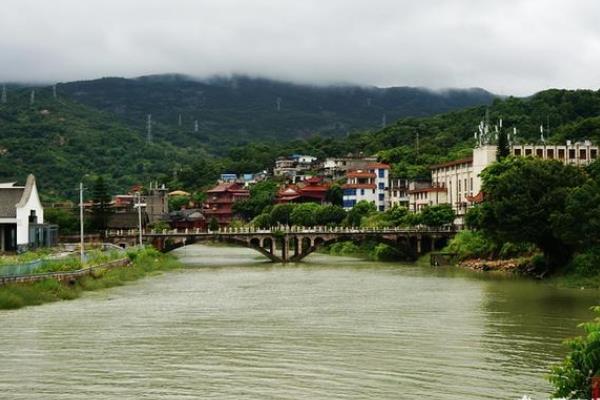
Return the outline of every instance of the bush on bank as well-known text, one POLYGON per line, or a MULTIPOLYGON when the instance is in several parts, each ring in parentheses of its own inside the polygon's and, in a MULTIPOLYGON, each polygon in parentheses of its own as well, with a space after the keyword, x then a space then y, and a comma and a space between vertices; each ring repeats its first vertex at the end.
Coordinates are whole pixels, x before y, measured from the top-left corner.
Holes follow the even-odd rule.
POLYGON ((160 271, 171 270, 182 266, 173 256, 163 254, 152 248, 146 248, 142 250, 131 251, 127 254, 132 262, 131 266, 111 269, 99 269, 94 271, 94 275, 86 276, 77 280, 73 285, 66 282, 60 282, 55 279, 47 279, 43 281, 27 284, 12 284, 0 287, 0 309, 15 309, 30 305, 37 305, 49 302, 74 299, 80 296, 82 292, 123 285, 126 283, 160 271))
MULTIPOLYGON (((593 321, 585 323, 581 325, 585 332, 585 336, 574 338, 566 342, 571 351, 560 365, 553 368, 549 379, 555 388, 554 397, 558 398, 575 399, 591 399, 592 389, 592 378, 600 375, 600 318, 596 317, 593 321)), ((600 313, 600 306, 592 308, 596 313, 600 313)))

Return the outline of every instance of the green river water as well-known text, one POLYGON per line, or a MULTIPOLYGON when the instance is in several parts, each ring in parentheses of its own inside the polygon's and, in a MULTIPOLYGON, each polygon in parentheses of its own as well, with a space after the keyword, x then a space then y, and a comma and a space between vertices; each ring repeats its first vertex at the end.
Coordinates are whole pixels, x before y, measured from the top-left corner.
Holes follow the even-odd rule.
POLYGON ((562 340, 581 332, 575 325, 593 316, 588 307, 600 303, 600 292, 560 289, 532 281, 502 278, 456 270, 363 261, 347 258, 312 255, 303 264, 283 266, 266 263, 251 250, 225 247, 190 246, 176 252, 190 268, 151 277, 118 288, 88 293, 79 299, 10 311, 0 311, 0 399, 422 399, 519 399, 528 394, 533 399, 546 399, 552 389, 545 379, 550 366, 566 355, 562 340))

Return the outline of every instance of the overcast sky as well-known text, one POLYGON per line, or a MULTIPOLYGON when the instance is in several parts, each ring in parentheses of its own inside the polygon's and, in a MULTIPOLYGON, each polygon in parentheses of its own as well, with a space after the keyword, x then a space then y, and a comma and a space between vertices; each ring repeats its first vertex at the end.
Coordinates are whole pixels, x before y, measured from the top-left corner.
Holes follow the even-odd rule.
POLYGON ((64 81, 111 76, 131 77, 148 74, 175 72, 202 77, 214 74, 241 73, 309 83, 353 83, 382 86, 482 87, 500 94, 526 95, 549 87, 598 89, 600 85, 600 0, 233 0, 1 0, 0 19, 0 81, 64 81))

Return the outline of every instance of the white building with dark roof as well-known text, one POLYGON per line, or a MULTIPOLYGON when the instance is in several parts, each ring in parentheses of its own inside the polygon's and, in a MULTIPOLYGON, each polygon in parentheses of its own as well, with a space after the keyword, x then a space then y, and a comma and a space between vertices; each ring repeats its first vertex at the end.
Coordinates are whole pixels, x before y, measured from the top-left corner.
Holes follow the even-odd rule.
POLYGON ((15 182, 5 183, 0 183, 0 252, 15 251, 21 251, 33 247, 47 245, 56 240, 56 229, 44 224, 44 210, 40 201, 34 175, 29 175, 26 182, 25 186, 17 186, 15 182))

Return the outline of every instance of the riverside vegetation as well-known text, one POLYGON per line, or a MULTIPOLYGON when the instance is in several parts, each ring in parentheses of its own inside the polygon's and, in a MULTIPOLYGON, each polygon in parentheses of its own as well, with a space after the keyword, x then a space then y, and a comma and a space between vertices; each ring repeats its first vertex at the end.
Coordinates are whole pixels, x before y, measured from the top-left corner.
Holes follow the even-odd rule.
MULTIPOLYGON (((130 266, 111 269, 96 269, 93 274, 78 279, 72 284, 65 282, 61 282, 51 278, 34 283, 10 284, 0 287, 0 309, 13 309, 31 305, 37 305, 49 302, 74 299, 80 296, 83 292, 124 285, 128 282, 162 271, 172 270, 182 266, 173 256, 163 254, 151 248, 144 249, 128 251, 126 255, 131 261, 130 266)), ((78 260, 70 259, 66 261, 55 260, 47 271, 64 271, 75 270, 81 267, 78 260)), ((94 265, 114 259, 115 255, 94 258, 86 267, 94 265)))

